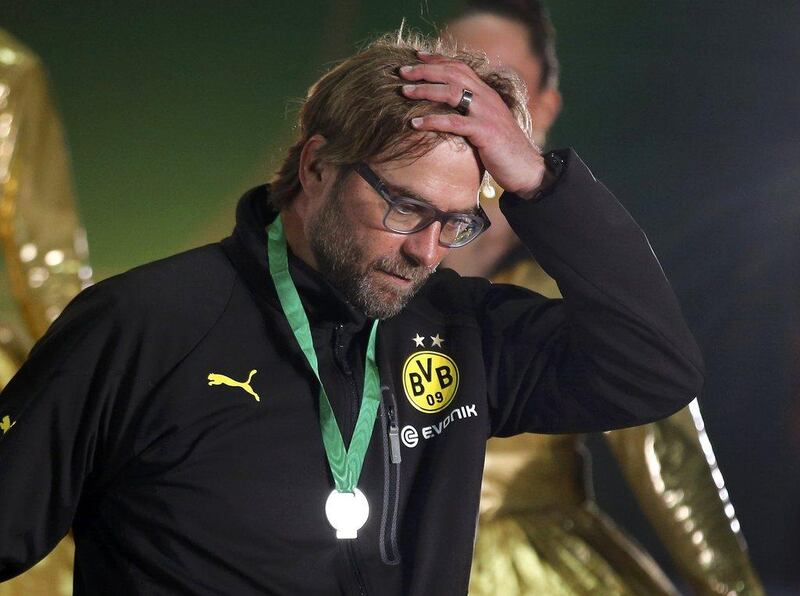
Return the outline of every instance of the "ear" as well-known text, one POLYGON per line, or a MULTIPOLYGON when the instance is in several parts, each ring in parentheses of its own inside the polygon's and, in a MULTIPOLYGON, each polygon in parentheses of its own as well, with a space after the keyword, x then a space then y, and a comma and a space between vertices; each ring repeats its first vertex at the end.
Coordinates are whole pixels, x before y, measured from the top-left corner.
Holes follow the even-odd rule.
POLYGON ((307 140, 301 152, 298 176, 303 190, 303 194, 313 202, 319 197, 325 195, 329 185, 335 179, 335 168, 323 162, 318 155, 320 150, 327 142, 324 136, 317 133, 307 140))
POLYGON ((538 136, 545 136, 557 118, 561 110, 562 104, 562 98, 560 93, 557 89, 551 88, 547 88, 531 98, 531 103, 530 107, 532 112, 533 126, 538 136))

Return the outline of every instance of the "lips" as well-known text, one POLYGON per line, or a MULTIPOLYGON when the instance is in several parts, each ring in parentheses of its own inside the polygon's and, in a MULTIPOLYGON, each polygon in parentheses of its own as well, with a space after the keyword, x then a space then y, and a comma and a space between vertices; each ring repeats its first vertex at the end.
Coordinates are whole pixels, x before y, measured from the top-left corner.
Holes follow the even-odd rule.
POLYGON ((411 277, 407 277, 400 274, 396 273, 383 269, 379 269, 380 272, 393 278, 398 281, 405 283, 411 283, 412 279, 411 277))
POLYGON ((425 281, 432 271, 426 267, 418 266, 405 262, 400 258, 393 258, 385 257, 373 263, 373 269, 387 277, 394 283, 402 287, 406 288, 410 287, 415 288, 419 286, 425 281))
POLYGON ((382 270, 383 272, 406 281, 411 281, 413 277, 403 275, 399 273, 394 272, 387 270, 382 270))

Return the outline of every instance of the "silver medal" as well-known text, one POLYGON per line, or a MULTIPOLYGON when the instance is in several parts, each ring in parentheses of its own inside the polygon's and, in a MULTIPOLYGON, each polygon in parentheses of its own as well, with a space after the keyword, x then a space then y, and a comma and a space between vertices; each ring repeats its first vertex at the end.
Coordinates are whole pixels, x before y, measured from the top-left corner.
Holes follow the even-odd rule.
POLYGON ((354 488, 352 493, 333 490, 326 501, 325 510, 329 522, 336 530, 337 539, 353 539, 357 538, 357 532, 367 521, 369 514, 369 505, 365 496, 358 488, 354 488))

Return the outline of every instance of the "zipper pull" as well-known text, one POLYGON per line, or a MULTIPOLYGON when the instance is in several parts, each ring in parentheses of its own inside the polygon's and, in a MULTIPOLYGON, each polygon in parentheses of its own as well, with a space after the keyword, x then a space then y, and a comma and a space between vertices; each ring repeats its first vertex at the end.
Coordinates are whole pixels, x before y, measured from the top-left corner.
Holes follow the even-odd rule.
POLYGON ((399 428, 395 417, 394 406, 388 406, 389 430, 388 432, 389 436, 391 459, 391 464, 397 464, 401 463, 401 452, 400 445, 399 428))

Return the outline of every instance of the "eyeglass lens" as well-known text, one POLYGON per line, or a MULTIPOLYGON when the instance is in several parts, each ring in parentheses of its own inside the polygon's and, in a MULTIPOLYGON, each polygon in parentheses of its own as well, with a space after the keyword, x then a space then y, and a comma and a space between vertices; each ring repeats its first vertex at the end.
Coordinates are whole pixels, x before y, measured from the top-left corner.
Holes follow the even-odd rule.
MULTIPOLYGON (((398 201, 390 204, 383 224, 392 231, 407 233, 413 233, 426 227, 437 219, 437 213, 435 209, 414 203, 398 201)), ((477 220, 461 214, 453 214, 444 219, 440 235, 440 242, 447 246, 460 246, 467 243, 481 231, 483 227, 477 220)))

